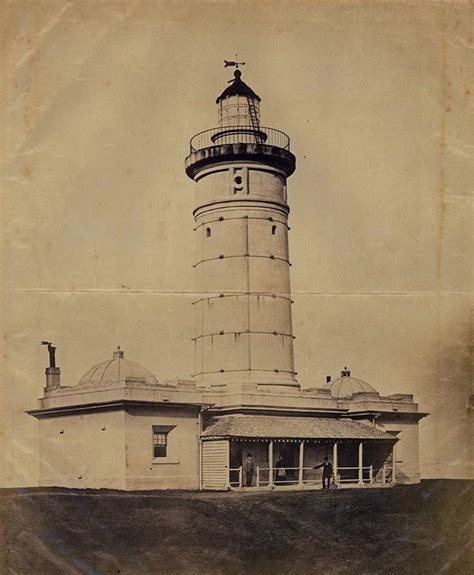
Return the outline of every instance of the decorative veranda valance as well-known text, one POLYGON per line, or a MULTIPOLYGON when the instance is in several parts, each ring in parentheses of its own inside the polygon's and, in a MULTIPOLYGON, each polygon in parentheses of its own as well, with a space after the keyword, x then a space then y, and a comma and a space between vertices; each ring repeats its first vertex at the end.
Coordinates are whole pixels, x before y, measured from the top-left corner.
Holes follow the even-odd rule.
POLYGON ((263 440, 267 439, 278 440, 348 440, 369 440, 394 442, 398 441, 394 436, 369 425, 354 420, 331 417, 299 417, 277 416, 242 416, 236 415, 234 416, 224 416, 218 419, 211 420, 201 435, 203 439, 234 439, 263 440))

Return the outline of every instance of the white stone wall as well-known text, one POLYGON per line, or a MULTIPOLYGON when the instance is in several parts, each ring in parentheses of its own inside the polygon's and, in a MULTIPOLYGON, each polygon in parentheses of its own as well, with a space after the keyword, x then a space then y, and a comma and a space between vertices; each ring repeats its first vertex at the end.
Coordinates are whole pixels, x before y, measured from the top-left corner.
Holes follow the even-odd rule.
POLYGON ((123 411, 110 411, 39 419, 39 432, 40 442, 39 451, 40 459, 39 486, 59 486, 75 488, 102 488, 125 489, 125 416, 123 411))
POLYGON ((195 367, 196 381, 202 385, 249 381, 273 385, 296 385, 294 373, 293 337, 286 195, 286 179, 282 172, 263 164, 229 162, 204 171, 197 177, 196 192, 195 226, 197 253, 195 265, 199 296, 195 304, 195 367))
POLYGON ((419 435, 418 422, 411 420, 404 420, 401 418, 391 418, 384 415, 377 423, 380 428, 384 431, 393 433, 399 440, 396 445, 395 450, 396 472, 396 483, 417 483, 420 481, 419 460, 419 435))
POLYGON ((46 418, 39 421, 40 433, 40 486, 58 486, 74 488, 145 489, 199 489, 199 461, 198 416, 196 410, 182 409, 178 411, 165 408, 154 412, 132 411, 126 414, 123 410, 46 418), (169 434, 168 457, 164 459, 153 457, 153 425, 176 426, 169 434))
POLYGON ((198 417, 197 412, 181 408, 180 410, 163 409, 150 413, 149 411, 131 410, 126 414, 126 490, 146 489, 199 489, 199 458, 198 417), (154 425, 163 426, 175 426, 168 436, 168 453, 166 458, 153 458, 153 439, 152 430, 154 425))

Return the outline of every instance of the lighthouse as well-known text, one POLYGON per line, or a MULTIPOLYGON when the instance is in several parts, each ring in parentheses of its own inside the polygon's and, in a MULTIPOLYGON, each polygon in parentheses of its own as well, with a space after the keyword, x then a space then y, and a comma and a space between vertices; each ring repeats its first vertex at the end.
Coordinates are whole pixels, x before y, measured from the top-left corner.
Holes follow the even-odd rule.
POLYGON ((186 174, 195 182, 194 228, 196 241, 196 258, 194 264, 197 286, 197 296, 194 302, 195 326, 193 338, 194 346, 194 379, 200 388, 255 385, 263 391, 291 391, 299 388, 296 378, 293 347, 292 305, 288 240, 288 222, 287 179, 295 170, 296 160, 290 149, 290 138, 280 130, 261 126, 260 117, 261 98, 243 81, 241 71, 237 68, 229 85, 217 98, 218 126, 194 135, 190 143, 190 152, 185 161, 186 174))
MULTIPOLYGON (((67 385, 61 384, 55 358, 56 347, 47 341, 50 363, 46 370, 46 386, 36 408, 27 412, 39 420, 40 448, 40 485, 80 488, 149 489, 313 489, 322 482, 318 470, 326 469, 330 458, 336 484, 355 487, 390 486, 398 482, 415 483, 420 481, 418 458, 418 421, 425 416, 409 394, 380 395, 374 386, 353 376, 347 366, 336 380, 329 378, 322 388, 316 380, 302 390, 298 384, 294 365, 288 224, 287 179, 296 169, 287 134, 260 124, 260 98, 242 79, 240 69, 235 70, 233 79, 217 99, 218 126, 193 136, 185 165, 187 174, 195 183, 194 225, 197 249, 194 266, 199 288, 194 299, 195 329, 193 337, 195 353, 194 382, 184 378, 164 382, 139 363, 126 359, 120 347, 67 385)), ((322 485, 329 488, 328 477, 323 474, 322 485)))

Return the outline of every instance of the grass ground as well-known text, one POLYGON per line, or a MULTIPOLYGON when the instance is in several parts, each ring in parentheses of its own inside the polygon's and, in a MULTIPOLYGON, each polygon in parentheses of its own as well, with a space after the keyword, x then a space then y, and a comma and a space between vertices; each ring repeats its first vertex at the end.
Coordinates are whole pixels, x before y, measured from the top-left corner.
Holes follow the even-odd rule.
POLYGON ((194 493, 172 492, 125 493, 108 491, 50 490, 2 490, 0 500, 3 527, 0 544, 4 551, 1 574, 86 574, 91 575, 130 574, 189 575, 277 574, 302 575, 308 573, 353 574, 470 574, 474 572, 470 550, 473 482, 459 481, 428 481, 419 486, 379 489, 273 493, 194 493))

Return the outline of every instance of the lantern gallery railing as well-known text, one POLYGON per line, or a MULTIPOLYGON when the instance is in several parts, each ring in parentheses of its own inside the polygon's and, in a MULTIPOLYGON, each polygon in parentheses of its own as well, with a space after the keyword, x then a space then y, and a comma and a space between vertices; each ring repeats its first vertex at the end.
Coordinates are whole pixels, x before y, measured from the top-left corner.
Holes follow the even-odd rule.
POLYGON ((260 127, 257 129, 251 126, 224 126, 207 130, 194 135, 190 142, 190 153, 194 153, 202 149, 229 144, 261 144, 279 148, 290 151, 290 140, 287 134, 277 129, 266 127, 260 127))
MULTIPOLYGON (((229 488, 256 487, 275 487, 289 485, 309 486, 314 485, 320 485, 321 481, 321 472, 312 467, 282 467, 274 468, 255 466, 255 473, 250 486, 245 485, 245 475, 242 465, 241 467, 229 469, 229 488)), ((394 483, 393 470, 393 466, 383 465, 377 474, 373 472, 375 468, 371 465, 360 468, 358 467, 338 467, 336 475, 332 478, 332 482, 336 485, 349 484, 381 484, 394 483)))

